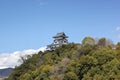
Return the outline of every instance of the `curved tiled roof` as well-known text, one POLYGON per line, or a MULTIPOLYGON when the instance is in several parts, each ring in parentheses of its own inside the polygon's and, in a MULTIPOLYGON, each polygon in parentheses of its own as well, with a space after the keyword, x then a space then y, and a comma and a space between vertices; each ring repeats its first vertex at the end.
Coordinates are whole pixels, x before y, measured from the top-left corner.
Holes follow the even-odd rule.
POLYGON ((63 37, 68 38, 68 36, 66 36, 64 32, 60 32, 62 33, 57 33, 56 36, 52 37, 54 38, 63 37))

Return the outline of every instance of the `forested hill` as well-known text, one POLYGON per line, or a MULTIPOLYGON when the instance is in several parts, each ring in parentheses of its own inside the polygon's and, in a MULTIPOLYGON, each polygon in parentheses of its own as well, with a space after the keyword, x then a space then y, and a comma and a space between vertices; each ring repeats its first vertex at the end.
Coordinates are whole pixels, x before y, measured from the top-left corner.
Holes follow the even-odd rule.
POLYGON ((34 56, 28 56, 28 58, 27 60, 23 58, 23 64, 15 68, 9 77, 6 79, 4 80, 120 80, 120 43, 119 43, 116 45, 113 44, 109 41, 104 38, 99 39, 97 42, 92 38, 88 37, 87 37, 83 39, 82 44, 71 43, 67 45, 64 45, 58 48, 54 51, 50 51, 40 52, 37 54, 32 55, 34 56))

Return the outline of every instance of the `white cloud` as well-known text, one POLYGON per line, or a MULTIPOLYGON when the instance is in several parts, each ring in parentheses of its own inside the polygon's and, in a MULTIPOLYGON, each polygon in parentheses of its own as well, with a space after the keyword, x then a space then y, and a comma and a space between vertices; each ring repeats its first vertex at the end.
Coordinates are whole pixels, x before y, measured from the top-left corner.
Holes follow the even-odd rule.
POLYGON ((43 48, 39 48, 38 50, 31 49, 22 51, 18 51, 11 53, 1 53, 0 56, 0 69, 4 68, 13 67, 14 67, 21 64, 19 61, 20 57, 22 56, 35 54, 39 52, 40 51, 45 51, 46 49, 46 47, 41 47, 43 48))

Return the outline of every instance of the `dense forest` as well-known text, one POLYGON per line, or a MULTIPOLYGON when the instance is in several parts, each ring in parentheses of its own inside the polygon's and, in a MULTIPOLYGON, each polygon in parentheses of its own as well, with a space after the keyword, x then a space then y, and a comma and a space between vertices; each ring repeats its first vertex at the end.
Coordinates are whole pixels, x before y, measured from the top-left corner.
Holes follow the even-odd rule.
POLYGON ((111 40, 104 38, 99 39, 95 39, 91 37, 86 37, 82 40, 81 44, 77 43, 69 43, 68 45, 64 45, 60 47, 53 51, 49 51, 41 52, 41 51, 37 54, 31 55, 33 56, 28 55, 27 57, 22 57, 21 59, 23 63, 19 66, 16 66, 14 70, 12 72, 9 77, 4 80, 120 80, 120 43, 114 44, 113 44, 111 40))

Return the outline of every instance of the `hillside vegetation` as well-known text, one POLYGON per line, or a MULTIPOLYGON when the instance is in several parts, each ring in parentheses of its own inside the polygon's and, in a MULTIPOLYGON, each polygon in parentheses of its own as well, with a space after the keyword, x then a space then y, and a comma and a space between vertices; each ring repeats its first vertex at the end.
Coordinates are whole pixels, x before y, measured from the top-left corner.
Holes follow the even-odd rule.
POLYGON ((9 77, 6 79, 4 80, 120 80, 120 43, 119 43, 116 45, 115 45, 110 41, 104 38, 102 38, 97 41, 94 39, 90 37, 85 37, 82 42, 82 44, 71 43, 67 45, 64 45, 58 48, 54 51, 50 51, 40 52, 31 56, 27 56, 27 59, 22 58, 23 64, 22 64, 19 66, 15 67, 15 68, 9 77))

